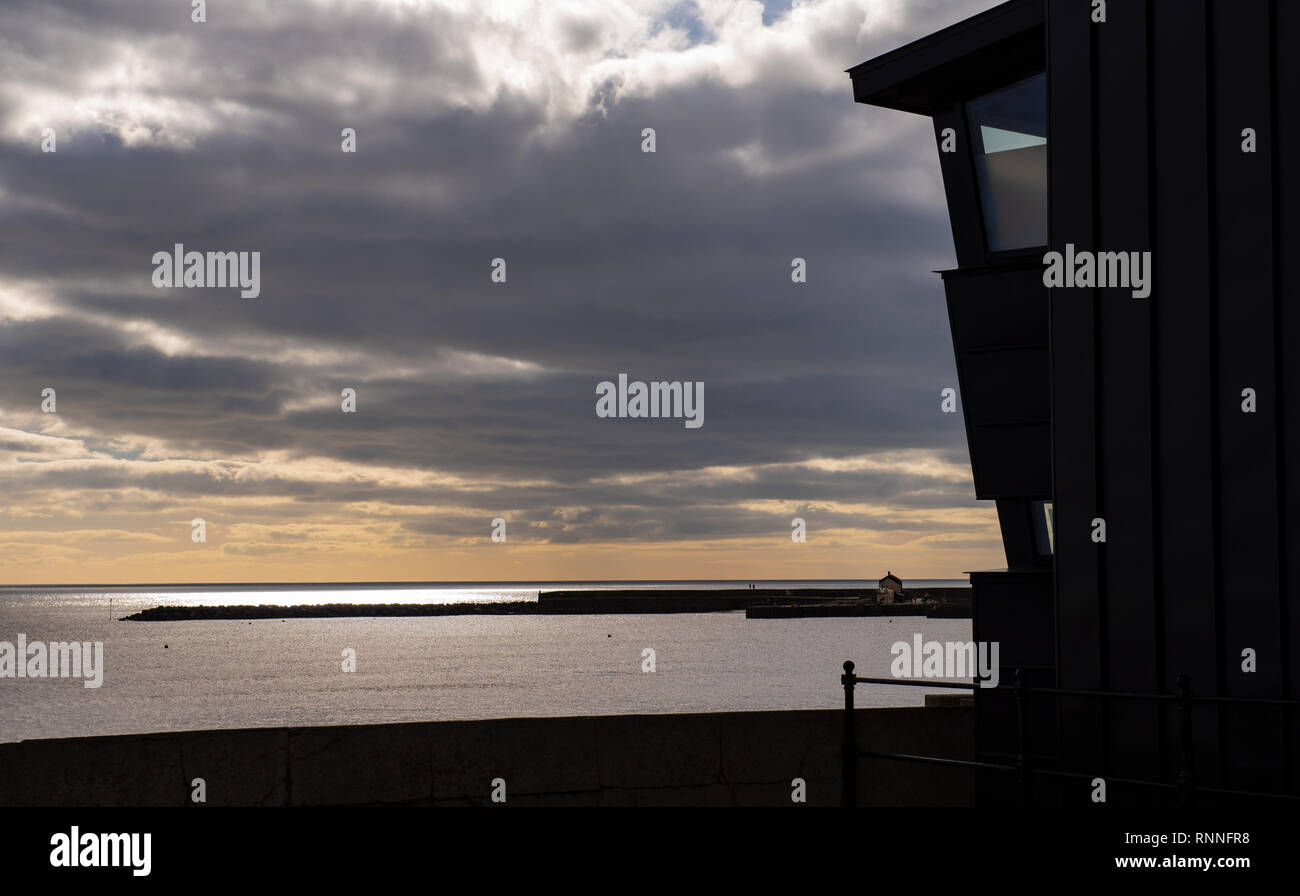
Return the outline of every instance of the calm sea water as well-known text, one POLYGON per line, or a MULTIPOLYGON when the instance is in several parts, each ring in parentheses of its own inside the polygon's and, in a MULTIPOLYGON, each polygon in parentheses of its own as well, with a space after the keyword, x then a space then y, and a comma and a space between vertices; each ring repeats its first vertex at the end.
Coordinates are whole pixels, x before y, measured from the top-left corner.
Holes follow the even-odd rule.
MULTIPOLYGON (((970 620, 929 620, 922 617, 767 620, 745 620, 743 613, 551 616, 483 616, 123 623, 109 617, 109 596, 114 618, 157 604, 437 603, 470 600, 528 600, 551 588, 606 587, 613 583, 545 583, 536 585, 479 583, 426 589, 141 593, 0 591, 0 641, 99 641, 104 643, 104 679, 100 689, 84 688, 80 680, 0 678, 0 740, 216 728, 320 725, 535 716, 827 708, 841 706, 840 664, 851 658, 862 675, 889 675, 890 646, 919 632, 929 640, 968 640, 970 620), (356 673, 341 672, 343 649, 356 651, 356 673), (641 671, 644 648, 655 650, 656 672, 641 671)), ((920 705, 924 688, 859 686, 858 706, 920 705)), ((861 582, 754 582, 760 587, 861 586, 861 582)), ((692 587, 736 587, 736 583, 672 583, 692 587)), ((934 580, 907 584, 925 588, 962 583, 934 580)))

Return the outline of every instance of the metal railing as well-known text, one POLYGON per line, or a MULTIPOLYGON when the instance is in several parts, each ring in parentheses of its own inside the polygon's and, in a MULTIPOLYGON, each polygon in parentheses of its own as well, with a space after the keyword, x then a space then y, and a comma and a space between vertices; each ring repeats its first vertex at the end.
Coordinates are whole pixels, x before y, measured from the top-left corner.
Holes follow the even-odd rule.
POLYGON ((843 747, 842 804, 851 807, 857 807, 857 775, 859 758, 871 758, 1015 774, 1022 802, 1027 804, 1032 801, 1034 776, 1081 779, 1102 779, 1109 782, 1177 791, 1180 803, 1190 804, 1196 793, 1241 797, 1300 801, 1300 794, 1291 794, 1198 786, 1193 771, 1192 707, 1196 703, 1234 704, 1300 708, 1300 700, 1289 699, 1200 696, 1192 694, 1190 676, 1183 674, 1177 677, 1174 694, 1162 694, 1039 687, 1027 686, 1023 668, 1016 668, 1012 688, 1000 686, 986 690, 1012 691, 1016 703, 1017 725, 1017 750, 1014 764, 884 752, 859 749, 854 715, 854 689, 857 684, 874 684, 974 691, 983 687, 974 683, 855 676, 853 662, 845 661, 840 679, 845 693, 843 747), (1173 782, 1147 779, 1123 778, 1101 773, 1074 772, 1035 766, 1032 760, 1029 703, 1031 694, 1111 700, 1151 701, 1174 704, 1178 715, 1179 747, 1179 768, 1173 782))

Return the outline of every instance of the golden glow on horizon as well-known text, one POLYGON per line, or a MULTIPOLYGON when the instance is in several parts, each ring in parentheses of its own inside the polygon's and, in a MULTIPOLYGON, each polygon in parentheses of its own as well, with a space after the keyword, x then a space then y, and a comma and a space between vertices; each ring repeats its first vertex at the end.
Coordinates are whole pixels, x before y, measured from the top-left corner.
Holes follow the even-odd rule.
MULTIPOLYGON (((773 543, 773 539, 676 544, 506 545, 427 547, 403 551, 358 545, 347 548, 283 547, 276 553, 257 556, 233 554, 211 544, 160 551, 124 550, 115 556, 107 550, 111 543, 126 548, 130 533, 61 532, 38 541, 0 540, 0 584, 108 584, 330 581, 552 581, 667 579, 873 579, 888 569, 905 572, 905 578, 961 578, 966 570, 1004 567, 995 520, 988 531, 957 540, 939 535, 893 545, 869 540, 831 545, 773 543)), ((136 537, 156 548, 154 536, 136 537)))
MULTIPOLYGON (((269 450, 253 458, 198 457, 153 439, 73 437, 59 416, 0 411, 12 425, 0 428, 0 481, 10 499, 0 518, 0 584, 208 582, 685 579, 862 579, 892 568, 915 578, 953 578, 967 570, 1005 566, 995 510, 970 502, 968 470, 929 451, 888 451, 854 457, 591 478, 590 489, 605 492, 604 503, 528 504, 530 490, 547 493, 562 486, 547 480, 486 476, 476 478, 434 470, 362 464, 269 450), (729 483, 759 482, 768 474, 833 477, 862 472, 879 473, 909 484, 899 500, 710 499, 704 488, 729 483), (672 526, 696 510, 719 535, 686 536, 672 526), (490 541, 490 521, 500 515, 508 520, 507 543, 490 541), (790 541, 790 519, 807 519, 808 541, 790 541), (192 543, 190 520, 206 520, 207 542, 192 543), (526 503, 499 507, 504 496, 526 503), (111 455, 90 444, 111 446, 111 455)), ((584 484, 562 485, 576 499, 589 495, 584 484)))

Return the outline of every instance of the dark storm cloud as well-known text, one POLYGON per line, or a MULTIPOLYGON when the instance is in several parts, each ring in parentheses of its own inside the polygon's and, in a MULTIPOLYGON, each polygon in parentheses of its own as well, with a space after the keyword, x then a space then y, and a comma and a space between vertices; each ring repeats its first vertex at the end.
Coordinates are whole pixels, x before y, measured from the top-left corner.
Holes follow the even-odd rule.
MULTIPOLYGON (((816 57, 793 61, 772 49, 772 72, 735 85, 711 76, 667 78, 653 89, 631 89, 632 72, 594 83, 570 116, 556 110, 563 90, 502 83, 470 48, 479 17, 424 7, 418 15, 366 3, 241 15, 242 7, 212 4, 206 27, 153 3, 7 3, 0 12, 3 70, 23 72, 6 93, 0 159, 0 298, 29 290, 39 304, 0 326, 0 408, 35 408, 42 387, 58 387, 60 418, 74 438, 159 442, 183 457, 255 457, 262 452, 547 484, 493 486, 472 505, 527 508, 545 528, 544 508, 575 505, 614 508, 552 529, 552 538, 573 541, 612 521, 646 539, 749 532, 722 505, 750 500, 912 501, 911 506, 970 506, 968 485, 928 494, 926 477, 782 468, 749 480, 613 488, 592 480, 618 475, 781 463, 915 448, 964 465, 961 419, 938 413, 939 389, 956 383, 940 284, 929 270, 951 264, 950 242, 926 120, 854 106, 844 67, 983 7, 977 2, 905 4, 859 44, 860 11, 815 32, 816 57), (704 381, 706 425, 692 432, 676 421, 606 421, 594 417, 595 384, 625 371, 634 378, 704 381), (154 289, 150 256, 179 242, 188 249, 261 251, 262 297, 242 300, 235 290, 154 289), (78 118, 64 101, 43 108, 17 90, 35 84, 66 100, 91 92, 105 70, 125 64, 147 71, 118 109, 78 118), (835 91, 781 73, 791 65, 821 69, 839 79, 835 91), (42 115, 60 129, 57 154, 38 152, 42 115), (358 388, 359 414, 337 412, 342 387, 358 388), (359 153, 339 152, 340 128, 357 128, 359 153), (489 283, 489 261, 506 258, 509 283, 489 283), (808 283, 790 283, 790 260, 808 259, 808 283), (657 153, 640 152, 641 128, 657 129, 657 153)), ((143 468, 25 471, 23 487, 114 489, 129 484, 179 493, 248 494, 312 501, 467 502, 457 489, 229 477, 207 470, 155 473, 143 468)), ((604 46, 613 24, 576 16, 556 26, 557 57, 604 46)), ((654 25, 685 31, 681 47, 720 39, 704 16, 683 5, 654 25)), ((411 530, 455 534, 462 521, 410 522, 411 530)))

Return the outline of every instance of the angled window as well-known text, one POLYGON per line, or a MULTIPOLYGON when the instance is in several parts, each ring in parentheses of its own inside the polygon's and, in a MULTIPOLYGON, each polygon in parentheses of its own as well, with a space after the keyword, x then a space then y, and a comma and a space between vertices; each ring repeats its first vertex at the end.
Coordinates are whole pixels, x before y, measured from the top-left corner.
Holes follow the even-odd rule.
POLYGON ((1045 74, 1039 74, 969 102, 966 107, 970 128, 988 252, 996 252, 1037 247, 1047 244, 1047 162, 1045 74))
POLYGON ((1035 501, 1031 506, 1033 516, 1037 551, 1040 556, 1054 555, 1054 503, 1049 501, 1035 501))

